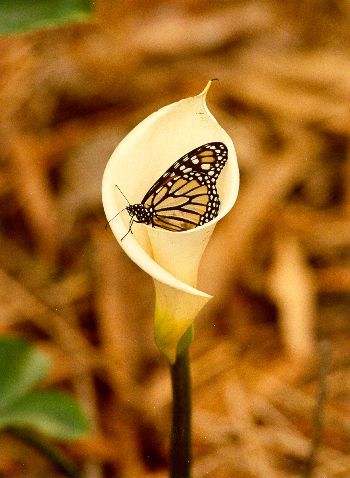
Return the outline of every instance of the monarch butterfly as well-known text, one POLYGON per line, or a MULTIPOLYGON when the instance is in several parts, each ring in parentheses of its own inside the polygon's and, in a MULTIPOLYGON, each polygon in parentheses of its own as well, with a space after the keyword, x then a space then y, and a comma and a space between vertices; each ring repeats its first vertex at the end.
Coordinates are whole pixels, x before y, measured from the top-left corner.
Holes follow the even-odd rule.
POLYGON ((204 224, 215 218, 218 214, 220 203, 219 197, 216 187, 216 181, 228 158, 228 150, 223 142, 211 142, 198 147, 183 156, 172 165, 155 183, 146 194, 140 203, 130 204, 125 208, 131 217, 129 229, 127 233, 122 239, 130 232, 134 221, 175 232, 185 231, 204 224))

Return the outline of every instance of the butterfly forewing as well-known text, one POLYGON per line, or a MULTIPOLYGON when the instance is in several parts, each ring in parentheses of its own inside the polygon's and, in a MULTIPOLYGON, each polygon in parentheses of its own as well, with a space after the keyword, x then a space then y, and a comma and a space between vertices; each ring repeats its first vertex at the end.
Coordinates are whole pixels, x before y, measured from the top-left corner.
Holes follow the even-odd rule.
MULTIPOLYGON (((161 228, 176 232, 188 230, 208 222, 217 216, 220 203, 216 187, 216 181, 228 158, 228 149, 222 142, 213 142, 201 146, 188 153, 175 162, 156 182, 146 194, 141 203, 150 213, 152 226, 161 228)), ((138 222, 142 222, 137 218, 138 222)))

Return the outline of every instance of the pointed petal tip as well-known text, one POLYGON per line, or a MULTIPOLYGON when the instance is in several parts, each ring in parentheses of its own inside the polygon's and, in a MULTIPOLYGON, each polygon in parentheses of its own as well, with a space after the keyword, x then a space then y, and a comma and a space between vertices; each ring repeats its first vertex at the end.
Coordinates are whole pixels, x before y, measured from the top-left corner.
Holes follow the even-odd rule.
POLYGON ((201 92, 199 96, 201 96, 205 99, 206 96, 211 86, 212 82, 216 81, 220 81, 219 80, 218 78, 214 78, 210 80, 209 80, 203 91, 201 92))

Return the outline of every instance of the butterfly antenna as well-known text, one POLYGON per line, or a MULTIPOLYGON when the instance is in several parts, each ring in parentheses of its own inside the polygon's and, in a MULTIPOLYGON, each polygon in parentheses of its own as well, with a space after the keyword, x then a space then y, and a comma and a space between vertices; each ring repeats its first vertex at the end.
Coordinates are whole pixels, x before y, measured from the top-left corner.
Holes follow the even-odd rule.
POLYGON ((130 204, 130 203, 127 198, 117 184, 115 184, 115 188, 116 186, 117 188, 125 199, 127 202, 129 206, 130 204))
POLYGON ((113 217, 109 220, 107 222, 105 226, 105 230, 106 230, 110 222, 116 218, 120 213, 127 209, 128 208, 124 208, 120 211, 113 217))

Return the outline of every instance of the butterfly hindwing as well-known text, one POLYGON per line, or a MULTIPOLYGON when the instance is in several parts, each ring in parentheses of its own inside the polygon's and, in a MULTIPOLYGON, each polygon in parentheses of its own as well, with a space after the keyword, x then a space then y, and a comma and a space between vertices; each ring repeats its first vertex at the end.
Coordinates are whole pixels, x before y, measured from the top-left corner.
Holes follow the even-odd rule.
POLYGON ((173 185, 168 188, 168 192, 165 199, 157 203, 155 201, 153 208, 154 212, 153 219, 154 226, 162 227, 171 230, 185 230, 194 228, 200 224, 207 211, 209 202, 208 187, 195 179, 190 180, 187 184, 184 185, 181 177, 174 181, 173 185))
POLYGON ((227 160, 228 153, 226 147, 223 143, 213 142, 201 146, 186 154, 177 161, 161 176, 147 193, 141 203, 152 212, 152 226, 174 231, 181 231, 194 228, 207 222, 217 216, 220 202, 216 188, 216 181, 227 160))

